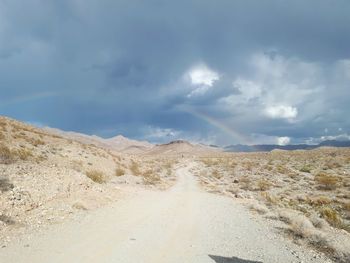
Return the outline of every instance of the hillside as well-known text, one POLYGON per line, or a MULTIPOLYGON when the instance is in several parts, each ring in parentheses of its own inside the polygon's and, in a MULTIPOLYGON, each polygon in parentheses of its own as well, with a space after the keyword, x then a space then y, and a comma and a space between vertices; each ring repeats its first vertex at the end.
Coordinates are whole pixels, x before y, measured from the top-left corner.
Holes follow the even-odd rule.
POLYGON ((46 127, 43 129, 49 132, 56 134, 65 138, 75 140, 85 144, 92 144, 99 147, 119 152, 134 154, 142 153, 149 150, 155 146, 147 141, 139 141, 130 139, 125 137, 121 135, 116 136, 111 138, 105 139, 95 135, 88 135, 80 133, 63 131, 55 128, 46 127))
POLYGON ((221 149, 199 144, 193 144, 187 141, 181 140, 176 140, 165 144, 161 144, 157 145, 150 150, 145 153, 147 155, 167 155, 171 156, 172 155, 180 156, 187 155, 185 156, 196 155, 207 154, 207 153, 219 151, 221 149))
POLYGON ((63 221, 80 211, 95 209, 119 198, 123 193, 121 187, 127 185, 167 187, 172 175, 170 168, 173 164, 162 160, 148 160, 100 147, 87 142, 92 142, 90 137, 83 143, 84 136, 75 134, 68 139, 51 132, 41 129, 4 117, 0 117, 0 236, 4 244, 8 241, 2 236, 11 237, 10 232, 22 232, 27 229, 40 228, 44 225, 63 221))
MULTIPOLYGON (((194 263, 222 257, 207 254, 209 249, 221 255, 226 251, 238 253, 233 255, 265 262, 279 262, 286 257, 291 262, 349 262, 350 218, 349 200, 350 170, 349 148, 323 147, 308 151, 288 151, 277 149, 270 152, 252 153, 225 153, 218 148, 179 140, 154 146, 130 140, 121 136, 101 141, 98 137, 74 133, 59 135, 57 131, 36 128, 9 118, 0 117, 0 236, 1 244, 0 259, 16 258, 17 262, 35 261, 36 257, 51 256, 54 247, 60 255, 68 255, 62 262, 73 262, 88 255, 98 262, 97 255, 107 253, 104 258, 124 256, 131 262, 135 262, 136 254, 130 252, 129 246, 131 242, 139 247, 137 251, 145 257, 153 255, 147 262, 164 257, 160 249, 149 252, 148 246, 161 247, 164 241, 182 251, 191 250, 187 258, 197 254, 196 248, 201 248, 201 258, 193 259, 194 263), (67 253, 71 238, 75 240, 72 253, 67 253), (140 149, 139 154, 128 154, 126 149, 140 149), (106 244, 119 244, 120 250, 111 245, 106 253, 106 244), (21 236, 27 239, 16 243, 21 236), (201 234, 198 238, 191 230, 201 234), (212 237, 206 247, 208 235, 212 237), (151 147, 147 152, 142 147, 151 147), (111 149, 125 149, 120 152, 111 149), (191 241, 184 244, 187 237, 191 241), (44 234, 38 235, 40 229, 44 234)), ((170 253, 169 257, 176 259, 178 254, 170 253)), ((231 260, 232 253, 227 255, 224 259, 231 260)))

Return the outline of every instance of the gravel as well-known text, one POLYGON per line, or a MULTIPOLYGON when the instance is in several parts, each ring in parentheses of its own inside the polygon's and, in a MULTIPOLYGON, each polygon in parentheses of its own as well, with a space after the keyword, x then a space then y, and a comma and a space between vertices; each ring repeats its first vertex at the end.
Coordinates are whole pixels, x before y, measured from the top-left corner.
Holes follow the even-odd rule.
POLYGON ((33 233, 25 238, 0 249, 0 262, 125 262, 228 262, 332 262, 321 254, 304 247, 300 247, 279 234, 277 230, 259 215, 250 211, 232 198, 205 192, 200 189, 195 178, 190 171, 195 164, 186 162, 176 171, 178 182, 174 187, 166 191, 148 190, 139 190, 131 196, 106 207, 91 211, 81 218, 54 225, 43 231, 33 233))

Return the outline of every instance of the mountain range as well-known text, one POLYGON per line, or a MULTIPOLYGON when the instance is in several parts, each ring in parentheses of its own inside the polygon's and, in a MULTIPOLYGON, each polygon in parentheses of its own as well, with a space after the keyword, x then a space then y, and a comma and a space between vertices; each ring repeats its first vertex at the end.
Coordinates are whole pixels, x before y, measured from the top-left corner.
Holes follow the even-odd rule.
POLYGON ((285 150, 309 150, 321 147, 350 147, 350 140, 346 141, 331 140, 327 140, 315 145, 304 144, 286 145, 265 144, 257 145, 243 145, 241 144, 231 145, 224 147, 224 151, 229 152, 266 152, 271 151, 276 149, 285 150))
POLYGON ((239 152, 267 152, 278 149, 281 150, 309 150, 321 147, 350 147, 350 140, 345 141, 335 140, 327 140, 315 145, 307 144, 295 144, 287 145, 265 144, 249 145, 239 144, 222 147, 214 145, 195 144, 182 140, 178 140, 163 144, 152 144, 146 141, 133 140, 120 135, 107 139, 99 137, 95 135, 88 135, 76 132, 69 132, 47 127, 44 130, 61 136, 67 138, 79 141, 85 144, 93 144, 99 147, 131 154, 163 154, 186 153, 203 152, 207 150, 212 151, 239 152))
POLYGON ((187 141, 183 140, 178 140, 172 141, 168 143, 162 144, 152 144, 147 141, 140 141, 127 138, 121 135, 118 135, 114 137, 105 139, 95 135, 88 135, 81 133, 69 131, 65 131, 54 128, 46 127, 43 129, 47 132, 55 134, 65 138, 73 140, 78 141, 84 144, 92 144, 102 148, 124 153, 133 154, 144 154, 151 155, 155 154, 164 155, 185 154, 204 153, 204 152, 219 151, 222 149, 221 148, 199 144, 191 143, 187 141))

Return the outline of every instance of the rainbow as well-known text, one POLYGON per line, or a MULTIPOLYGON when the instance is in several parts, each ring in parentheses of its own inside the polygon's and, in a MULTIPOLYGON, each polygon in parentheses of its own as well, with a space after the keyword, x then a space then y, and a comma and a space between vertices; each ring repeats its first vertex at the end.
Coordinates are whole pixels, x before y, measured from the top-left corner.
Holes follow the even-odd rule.
POLYGON ((187 108, 183 108, 182 110, 206 122, 222 131, 240 143, 248 145, 252 145, 250 138, 233 129, 224 123, 219 121, 220 120, 215 119, 208 115, 192 109, 187 108))

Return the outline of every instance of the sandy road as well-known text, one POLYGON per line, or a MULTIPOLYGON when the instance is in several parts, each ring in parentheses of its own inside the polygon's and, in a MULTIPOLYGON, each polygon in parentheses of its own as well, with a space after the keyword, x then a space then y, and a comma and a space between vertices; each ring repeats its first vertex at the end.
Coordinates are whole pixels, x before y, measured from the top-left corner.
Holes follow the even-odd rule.
POLYGON ((120 201, 110 206, 90 213, 79 221, 73 221, 51 227, 42 233, 34 234, 29 241, 21 241, 5 248, 0 249, 0 262, 75 262, 130 262, 134 263, 143 262, 224 262, 228 263, 257 262, 325 262, 325 259, 313 258, 313 252, 305 251, 283 238, 244 208, 229 198, 207 193, 200 190, 195 179, 189 170, 193 163, 189 163, 177 170, 178 182, 173 188, 165 192, 155 191, 145 191, 132 198, 120 201))

